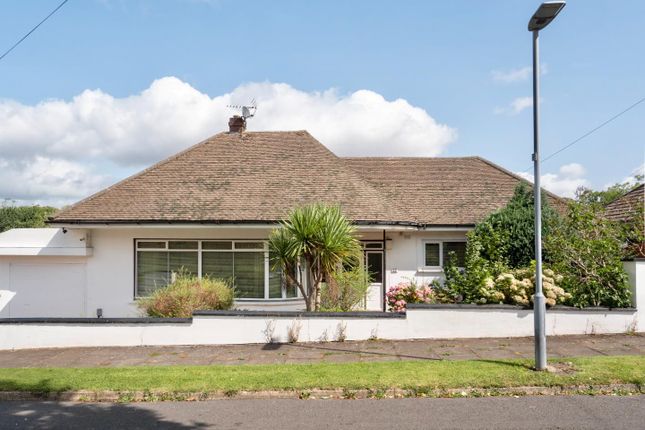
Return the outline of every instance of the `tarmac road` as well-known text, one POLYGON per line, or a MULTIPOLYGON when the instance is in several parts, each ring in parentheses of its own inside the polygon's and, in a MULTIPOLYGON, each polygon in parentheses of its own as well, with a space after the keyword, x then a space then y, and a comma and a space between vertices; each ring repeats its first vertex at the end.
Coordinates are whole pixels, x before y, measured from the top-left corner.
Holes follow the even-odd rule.
POLYGON ((409 399, 359 400, 225 400, 198 402, 169 402, 128 404, 49 402, 0 402, 0 429, 56 428, 75 429, 178 429, 201 428, 226 429, 359 429, 418 429, 422 428, 493 429, 645 429, 645 395, 627 397, 605 396, 565 396, 434 399, 413 398, 409 399))

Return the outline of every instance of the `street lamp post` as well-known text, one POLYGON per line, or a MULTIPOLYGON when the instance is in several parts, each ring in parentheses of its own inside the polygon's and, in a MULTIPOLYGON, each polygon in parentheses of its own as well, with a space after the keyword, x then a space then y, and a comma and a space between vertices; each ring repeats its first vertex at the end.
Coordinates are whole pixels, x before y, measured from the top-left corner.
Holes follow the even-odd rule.
POLYGON ((535 352, 535 370, 545 370, 547 366, 545 323, 545 316, 546 312, 545 297, 542 290, 542 255, 541 232, 541 204, 539 134, 539 31, 547 26, 557 15, 565 5, 565 1, 543 2, 529 21, 528 30, 532 32, 533 38, 533 119, 534 127, 533 131, 534 149, 532 158, 534 163, 534 203, 535 219, 534 223, 535 235, 535 254, 536 264, 534 304, 534 330, 535 352))

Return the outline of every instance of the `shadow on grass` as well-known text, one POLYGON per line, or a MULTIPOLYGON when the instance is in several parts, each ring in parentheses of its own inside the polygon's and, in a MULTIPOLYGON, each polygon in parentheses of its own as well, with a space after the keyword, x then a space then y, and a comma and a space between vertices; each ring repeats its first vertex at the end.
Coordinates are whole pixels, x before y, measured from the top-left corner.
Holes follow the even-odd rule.
MULTIPOLYGON (((408 359, 434 361, 443 361, 443 359, 434 357, 418 355, 403 354, 361 349, 353 349, 338 347, 330 347, 323 344, 314 344, 294 343, 292 344, 281 344, 284 346, 292 348, 298 348, 308 350, 318 350, 328 352, 332 352, 355 355, 366 355, 384 357, 391 357, 395 359, 408 359)), ((356 360, 348 360, 352 362, 356 360)))
POLYGON ((0 427, 5 428, 35 429, 52 428, 79 429, 115 429, 119 428, 130 429, 180 429, 207 428, 207 423, 192 421, 184 423, 172 421, 164 418, 159 414, 140 405, 128 404, 104 404, 20 401, 0 402, 0 414, 1 420, 0 427))
POLYGON ((534 370, 533 366, 529 364, 515 361, 496 360, 486 359, 479 359, 475 361, 493 364, 498 365, 502 365, 518 369, 529 370, 534 370))
POLYGON ((45 397, 50 393, 71 390, 71 386, 61 386, 54 388, 51 383, 51 379, 42 379, 34 383, 28 383, 23 381, 0 379, 0 391, 18 391, 27 392, 37 397, 45 397))

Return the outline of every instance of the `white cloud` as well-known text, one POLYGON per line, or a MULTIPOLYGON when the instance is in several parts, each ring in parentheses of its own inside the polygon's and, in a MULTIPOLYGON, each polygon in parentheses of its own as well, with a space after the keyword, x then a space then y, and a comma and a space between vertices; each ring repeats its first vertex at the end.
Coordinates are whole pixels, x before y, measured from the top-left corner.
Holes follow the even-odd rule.
POLYGON ((641 183, 642 181, 642 177, 645 176, 645 162, 632 170, 629 176, 624 177, 620 180, 614 182, 606 183, 602 189, 606 189, 613 185, 617 183, 628 183, 634 185, 638 182, 636 177, 641 177, 641 183))
POLYGON ((106 185, 108 178, 104 176, 91 173, 86 166, 60 159, 54 159, 37 156, 31 159, 16 161, 10 161, 0 158, 0 198, 6 198, 19 204, 26 204, 35 203, 47 205, 61 206, 68 203, 72 200, 78 200, 92 193, 101 187, 106 185))
MULTIPOLYGON (((520 113, 524 110, 533 106, 533 100, 531 96, 526 97, 519 97, 514 99, 507 107, 501 108, 495 108, 494 111, 495 114, 501 114, 516 115, 520 113)), ((540 97, 541 102, 544 100, 540 97)))
MULTIPOLYGON (((589 181, 585 178, 586 172, 585 168, 581 165, 577 163, 570 163, 560 167, 557 173, 546 173, 541 176, 541 186, 546 189, 560 196, 573 198, 577 189, 582 186, 589 187, 590 185, 589 181)), ((517 172, 517 174, 532 182, 534 178, 533 175, 525 172, 517 172)))
POLYGON ((637 177, 640 177, 642 182, 642 177, 645 176, 645 163, 644 163, 632 170, 631 174, 630 176, 623 179, 623 182, 627 182, 631 184, 636 184, 637 182, 637 177))
POLYGON ((0 100, 0 161, 6 164, 4 179, 9 171, 30 175, 21 189, 7 186, 0 188, 0 197, 42 199, 54 196, 74 200, 97 188, 104 177, 83 166, 95 164, 132 168, 151 164, 227 128, 227 120, 234 112, 226 105, 247 103, 255 97, 259 106, 257 116, 249 120, 248 130, 282 130, 305 129, 339 155, 404 155, 436 156, 456 139, 456 130, 434 120, 424 109, 413 106, 403 99, 389 101, 373 91, 361 90, 348 94, 340 94, 334 89, 318 92, 304 92, 282 83, 252 83, 241 85, 229 93, 211 97, 173 76, 156 80, 141 93, 118 99, 100 90, 86 90, 69 101, 46 100, 34 105, 26 105, 10 100, 0 100), (46 181, 37 176, 53 169, 56 173, 46 181))
POLYGON ((500 82, 508 83, 512 83, 527 80, 531 75, 532 69, 531 65, 517 69, 513 69, 506 71, 493 70, 491 73, 493 80, 500 82))
MULTIPOLYGON (((522 82, 527 80, 531 77, 532 73, 532 66, 527 66, 519 68, 512 69, 505 71, 495 70, 491 71, 491 75, 494 81, 505 83, 511 83, 522 82)), ((540 66, 540 74, 545 74, 548 72, 546 62, 540 66)))

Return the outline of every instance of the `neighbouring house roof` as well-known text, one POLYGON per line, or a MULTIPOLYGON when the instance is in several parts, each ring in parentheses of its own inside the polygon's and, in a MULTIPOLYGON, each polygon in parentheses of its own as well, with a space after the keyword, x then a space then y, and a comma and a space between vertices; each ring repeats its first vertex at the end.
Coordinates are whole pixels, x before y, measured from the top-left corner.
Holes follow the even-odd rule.
POLYGON ((202 223, 256 223, 275 222, 284 218, 293 207, 315 202, 339 204, 348 218, 363 224, 371 223, 425 225, 473 225, 487 214, 504 206, 512 195, 515 187, 522 179, 479 157, 449 158, 339 158, 304 130, 284 132, 264 132, 220 133, 200 143, 61 211, 51 218, 51 223, 68 224, 197 222, 202 223))
POLYGON ((645 184, 640 185, 607 205, 605 209, 605 216, 609 219, 616 221, 626 221, 639 213, 639 208, 642 209, 645 202, 645 184))

